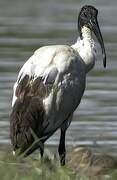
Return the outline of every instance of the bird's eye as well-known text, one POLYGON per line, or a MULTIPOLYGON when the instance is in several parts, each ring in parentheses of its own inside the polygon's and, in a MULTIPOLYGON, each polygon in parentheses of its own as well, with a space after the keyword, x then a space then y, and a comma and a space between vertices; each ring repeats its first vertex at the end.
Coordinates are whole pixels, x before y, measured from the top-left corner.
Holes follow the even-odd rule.
POLYGON ((84 17, 88 18, 87 17, 87 13, 84 13, 84 17))

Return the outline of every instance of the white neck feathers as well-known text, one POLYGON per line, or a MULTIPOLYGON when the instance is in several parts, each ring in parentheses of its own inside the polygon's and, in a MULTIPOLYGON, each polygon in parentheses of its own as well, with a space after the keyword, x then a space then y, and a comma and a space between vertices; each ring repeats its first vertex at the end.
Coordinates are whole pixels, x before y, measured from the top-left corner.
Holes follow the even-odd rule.
POLYGON ((82 34, 83 40, 87 40, 91 41, 92 37, 91 39, 91 30, 85 26, 84 26, 81 31, 82 31, 82 34))
POLYGON ((77 41, 73 46, 72 44, 72 48, 73 48, 78 52, 82 59, 85 63, 86 67, 86 72, 89 72, 93 67, 95 63, 95 44, 92 38, 92 34, 90 29, 85 26, 82 29, 82 38, 83 36, 82 41, 79 37, 77 41))

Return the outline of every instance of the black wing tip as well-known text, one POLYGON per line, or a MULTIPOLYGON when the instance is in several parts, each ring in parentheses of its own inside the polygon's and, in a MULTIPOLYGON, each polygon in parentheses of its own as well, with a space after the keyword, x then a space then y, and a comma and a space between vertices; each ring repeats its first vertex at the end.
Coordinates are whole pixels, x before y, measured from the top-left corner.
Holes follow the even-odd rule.
MULTIPOLYGON (((31 127, 37 136, 41 136, 41 131, 42 133, 43 129, 42 125, 45 111, 44 110, 43 104, 41 99, 37 97, 26 96, 26 97, 23 102, 20 98, 17 99, 15 104, 13 107, 10 117, 10 129, 11 141, 13 146, 14 151, 18 151, 16 153, 16 155, 18 155, 22 154, 25 150, 29 148, 35 139, 32 134, 30 130, 31 127)), ((32 149, 26 152, 25 157, 32 153, 34 148, 32 148, 32 149)), ((38 148, 39 145, 38 144, 34 147, 38 148)))

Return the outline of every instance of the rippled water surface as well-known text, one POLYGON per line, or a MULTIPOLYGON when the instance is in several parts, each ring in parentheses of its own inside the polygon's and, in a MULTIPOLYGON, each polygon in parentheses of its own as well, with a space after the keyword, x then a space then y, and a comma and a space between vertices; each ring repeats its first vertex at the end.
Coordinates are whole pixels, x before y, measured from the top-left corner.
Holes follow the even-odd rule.
MULTIPOLYGON (((92 4, 92 1, 64 0, 56 1, 58 0, 22 0, 18 1, 12 0, 0 0, 0 144, 10 144, 9 133, 9 115, 11 107, 12 91, 12 86, 16 79, 19 70, 25 61, 31 56, 34 51, 41 46, 51 44, 73 44, 77 38, 77 14, 81 6, 85 4, 92 4)), ((75 112, 74 117, 71 125, 67 133, 66 143, 75 146, 82 144, 93 146, 95 150, 101 149, 107 152, 116 152, 117 148, 117 9, 117 0, 111 0, 109 3, 105 0, 99 0, 93 3, 99 10, 99 22, 105 43, 107 55, 107 68, 105 71, 102 65, 101 56, 96 63, 96 67, 87 75, 87 85, 85 93, 79 108, 75 112)), ((52 145, 58 145, 59 135, 58 132, 46 143, 52 145)))

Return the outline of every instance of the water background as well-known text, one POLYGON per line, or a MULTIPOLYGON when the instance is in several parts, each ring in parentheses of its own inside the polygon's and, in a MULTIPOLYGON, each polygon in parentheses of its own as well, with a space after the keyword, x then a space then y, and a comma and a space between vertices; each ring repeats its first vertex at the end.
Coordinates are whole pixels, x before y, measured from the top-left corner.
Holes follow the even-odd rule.
MULTIPOLYGON (((92 147, 96 152, 101 151, 108 153, 116 153, 117 149, 117 1, 113 0, 109 1, 105 0, 92 1, 70 0, 19 0, 0 0, 0 146, 6 145, 10 145, 9 132, 9 115, 11 107, 12 93, 12 87, 16 79, 19 70, 26 60, 32 55, 35 50, 41 46, 52 44, 66 44, 71 45, 76 41, 78 33, 77 30, 77 15, 81 7, 85 4, 91 4, 96 6, 99 10, 99 17, 98 17, 104 40, 107 54, 107 70, 103 69, 101 56, 98 60, 94 69, 87 75, 87 85, 85 93, 81 103, 77 110, 76 109, 72 123, 68 131, 67 130, 66 144, 74 147, 80 145, 87 145, 92 147)), ((47 141, 47 144, 51 146, 57 146, 59 139, 59 131, 54 136, 47 141)))

